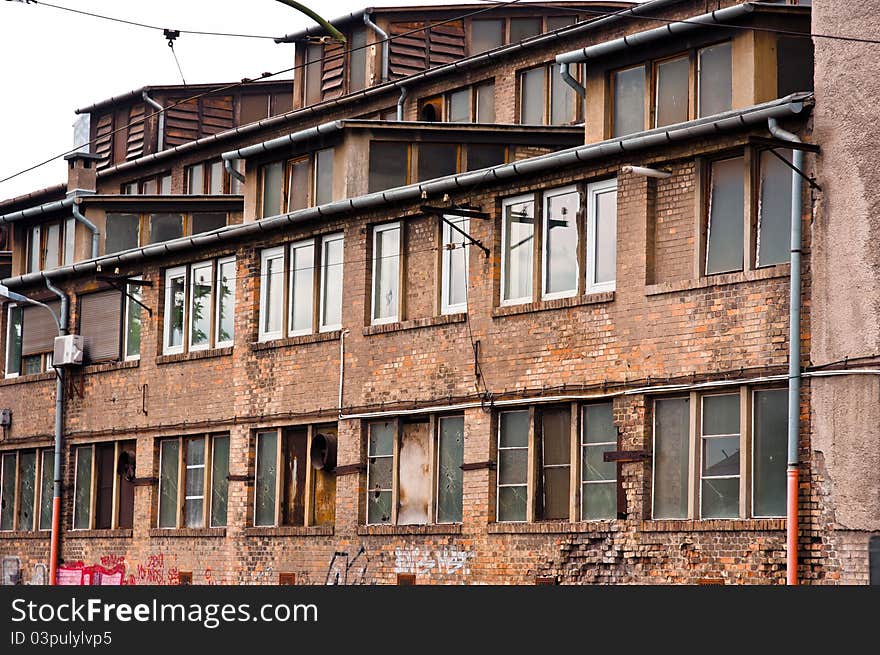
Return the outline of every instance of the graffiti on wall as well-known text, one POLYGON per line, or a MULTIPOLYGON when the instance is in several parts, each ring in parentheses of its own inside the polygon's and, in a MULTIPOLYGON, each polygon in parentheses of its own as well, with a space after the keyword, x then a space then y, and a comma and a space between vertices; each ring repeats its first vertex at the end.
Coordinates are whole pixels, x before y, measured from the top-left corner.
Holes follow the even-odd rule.
POLYGON ((356 554, 351 558, 348 552, 335 551, 328 564, 325 581, 325 585, 361 585, 366 584, 366 578, 369 561, 365 548, 362 544, 356 554))
POLYGON ((433 574, 446 576, 451 575, 470 575, 468 561, 473 558, 473 552, 461 550, 453 547, 446 547, 434 549, 414 547, 416 548, 395 548, 395 573, 402 574, 427 575, 433 574))

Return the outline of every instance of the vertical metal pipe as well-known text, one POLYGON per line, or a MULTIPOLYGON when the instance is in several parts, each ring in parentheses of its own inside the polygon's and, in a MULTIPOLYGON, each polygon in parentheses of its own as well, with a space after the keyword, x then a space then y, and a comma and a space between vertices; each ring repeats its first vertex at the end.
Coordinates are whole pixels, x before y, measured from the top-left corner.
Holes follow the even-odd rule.
POLYGON ((404 118, 404 103, 408 93, 407 88, 402 86, 400 89, 400 94, 397 103, 397 121, 402 122, 404 118))
POLYGON ((157 152, 162 151, 164 147, 165 117, 165 111, 164 107, 148 95, 147 91, 143 91, 142 96, 143 100, 157 110, 158 114, 157 137, 157 152))
POLYGON ((364 12, 364 23, 378 35, 382 41, 381 82, 388 81, 389 69, 389 48, 390 44, 388 34, 375 23, 371 20, 371 16, 370 12, 364 12))
MULTIPOLYGON (((793 169, 791 189, 790 264, 789 368, 788 403, 787 468, 787 567, 786 571, 787 585, 798 585, 798 544, 799 522, 798 497, 799 491, 799 445, 801 370, 801 342, 800 335, 801 313, 801 261, 803 194, 803 181, 799 173, 793 169)), ((775 138, 796 143, 802 142, 799 137, 779 127, 777 120, 771 117, 768 121, 769 130, 775 138)), ((804 150, 794 149, 792 163, 797 170, 804 171, 804 150)))
POLYGON ((76 200, 72 206, 72 213, 75 219, 86 226, 92 233, 92 259, 96 259, 98 257, 99 247, 99 232, 97 226, 85 217, 81 212, 76 202, 76 200))
POLYGON ((586 98, 586 92, 585 87, 572 76, 569 71, 569 63, 563 62, 559 64, 559 69, 562 79, 582 98, 586 98))

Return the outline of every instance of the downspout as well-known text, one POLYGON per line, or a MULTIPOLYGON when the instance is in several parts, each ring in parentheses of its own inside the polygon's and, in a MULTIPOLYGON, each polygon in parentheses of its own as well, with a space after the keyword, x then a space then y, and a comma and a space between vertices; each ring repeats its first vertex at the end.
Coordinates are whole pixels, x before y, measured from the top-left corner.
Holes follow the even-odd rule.
MULTIPOLYGON (((63 419, 64 397, 63 368, 55 368, 56 374, 55 431, 54 456, 54 472, 52 518, 50 546, 49 579, 49 585, 56 585, 60 546, 61 494, 61 465, 63 453, 63 419)), ((58 319, 59 336, 67 335, 69 300, 67 295, 53 284, 49 279, 45 278, 46 287, 61 299, 60 312, 58 319)))
POLYGON ((99 232, 97 226, 84 216, 80 211, 78 202, 75 201, 71 208, 73 216, 76 220, 86 226, 92 233, 92 252, 91 259, 97 259, 99 251, 99 232))
POLYGON ((245 183, 245 175, 240 172, 234 167, 233 162, 237 160, 231 159, 223 158, 224 167, 229 175, 241 183, 245 183))
POLYGON ((389 38, 387 33, 371 20, 369 11, 365 11, 363 17, 365 25, 371 29, 379 36, 382 41, 381 81, 384 82, 388 80, 389 70, 389 38))
POLYGON ((402 123, 404 116, 404 103, 408 93, 406 86, 400 86, 400 95, 397 102, 397 121, 402 123))
MULTIPOLYGON (((790 248, 790 309, 789 332, 789 359, 787 461, 787 585, 798 585, 798 535, 799 443, 800 396, 801 380, 800 352, 801 292, 801 241, 803 190, 803 182, 797 170, 792 170, 790 248)), ((771 134, 778 139, 799 144, 802 140, 792 133, 780 128, 775 118, 768 118, 768 127, 771 134)), ((793 149, 793 166, 800 171, 804 171, 804 150, 793 149)))
POLYGON ((569 62, 559 62, 559 68, 560 74, 563 80, 582 98, 586 99, 586 92, 585 87, 572 76, 569 71, 569 62))
POLYGON ((160 104, 148 95, 147 91, 143 91, 142 96, 143 100, 158 111, 157 144, 157 152, 164 150, 165 115, 165 108, 160 104))

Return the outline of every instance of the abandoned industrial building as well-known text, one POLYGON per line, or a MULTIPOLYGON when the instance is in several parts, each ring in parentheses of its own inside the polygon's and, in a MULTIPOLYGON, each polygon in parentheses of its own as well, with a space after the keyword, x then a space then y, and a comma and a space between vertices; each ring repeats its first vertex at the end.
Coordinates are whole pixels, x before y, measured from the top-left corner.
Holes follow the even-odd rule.
POLYGON ((832 1, 649 0, 645 1, 375 8, 334 21, 347 43, 329 40, 318 26, 280 39, 296 45, 294 81, 147 87, 77 110, 88 147, 69 155, 66 183, 0 202, 0 223, 10 236, 11 271, 5 274, 0 393, 0 546, 6 582, 96 584, 573 584, 577 583, 860 584, 880 581, 880 468, 876 297, 876 249, 861 247, 877 221, 869 194, 878 175, 859 139, 876 128, 867 100, 852 99, 853 75, 841 62, 872 46, 810 39, 811 32, 857 33, 858 12, 837 12, 832 1))

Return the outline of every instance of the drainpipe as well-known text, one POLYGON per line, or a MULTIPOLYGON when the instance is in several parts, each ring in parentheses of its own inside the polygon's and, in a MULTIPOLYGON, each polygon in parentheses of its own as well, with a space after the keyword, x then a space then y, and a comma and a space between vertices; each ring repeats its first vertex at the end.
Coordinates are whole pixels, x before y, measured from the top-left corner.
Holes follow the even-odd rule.
POLYGON ((82 214, 79 208, 79 203, 75 200, 71 208, 73 216, 76 220, 86 226, 92 232, 92 253, 91 258, 94 259, 98 258, 99 248, 99 232, 97 227, 88 219, 82 214))
MULTIPOLYGON (((787 483, 787 585, 798 585, 798 520, 799 454, 798 450, 800 406, 801 370, 800 361, 801 269, 801 237, 803 182, 798 172, 793 170, 791 190, 790 274, 789 366, 787 483)), ((769 118, 768 123, 769 131, 775 138, 797 144, 802 140, 792 133, 780 128, 775 118, 769 118)), ((793 166, 797 169, 804 171, 804 150, 793 149, 793 166)))
MULTIPOLYGON (((50 585, 56 585, 60 545, 61 495, 61 465, 63 453, 63 412, 64 402, 63 369, 56 367, 55 441, 54 446, 54 475, 49 574, 50 585)), ((67 294, 55 286, 49 279, 45 278, 46 287, 60 298, 61 303, 58 321, 58 328, 59 336, 67 335, 69 300, 67 294)))
POLYGON ((343 403, 344 377, 344 367, 345 345, 345 336, 350 333, 348 329, 343 329, 340 334, 340 356, 339 379, 338 411, 340 416, 342 415, 343 403))
POLYGON ((233 163, 234 159, 228 159, 224 157, 223 159, 224 167, 229 174, 231 176, 243 184, 245 181, 245 175, 240 172, 234 167, 233 163))
POLYGON ((585 87, 576 80, 569 72, 569 62, 559 62, 559 68, 560 74, 563 80, 582 98, 586 98, 586 92, 585 87))
POLYGON ((147 91, 142 91, 142 99, 151 106, 158 111, 157 146, 157 152, 164 150, 165 115, 165 108, 160 104, 148 95, 147 91))
POLYGON ((407 88, 401 85, 400 90, 401 90, 399 98, 397 102, 397 121, 402 123, 404 115, 404 103, 408 93, 407 88))
POLYGON ((378 35, 382 41, 381 81, 384 82, 388 80, 389 70, 389 38, 387 33, 371 20, 371 13, 365 10, 363 17, 364 23, 378 35))

